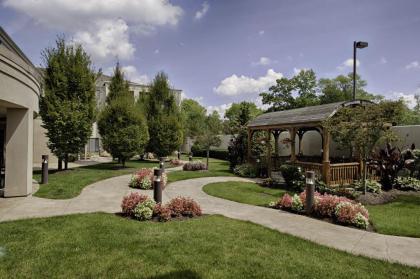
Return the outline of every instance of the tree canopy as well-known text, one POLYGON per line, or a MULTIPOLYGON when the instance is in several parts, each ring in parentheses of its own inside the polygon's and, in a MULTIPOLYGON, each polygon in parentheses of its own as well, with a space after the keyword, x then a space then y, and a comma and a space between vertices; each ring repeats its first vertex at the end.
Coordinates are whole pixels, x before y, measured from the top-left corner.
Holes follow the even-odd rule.
POLYGON ((119 65, 117 63, 110 85, 110 98, 107 99, 107 103, 99 115, 98 128, 102 138, 102 142, 104 149, 110 153, 114 158, 118 158, 124 167, 126 161, 134 155, 143 153, 149 138, 147 126, 145 119, 139 108, 135 106, 133 98, 128 93, 128 84, 124 77, 119 65))
POLYGON ((206 114, 206 109, 202 106, 196 101, 191 99, 184 99, 181 104, 181 110, 183 122, 184 134, 184 138, 188 137, 193 138, 201 134, 205 128, 206 114))
POLYGON ((48 138, 48 146, 53 154, 57 156, 59 160, 59 169, 63 168, 60 162, 65 161, 65 168, 67 168, 68 156, 70 154, 78 153, 86 144, 91 134, 92 125, 95 120, 95 75, 93 71, 90 58, 80 45, 67 45, 64 38, 58 38, 55 47, 49 48, 43 51, 42 55, 45 63, 44 86, 44 93, 40 98, 40 113, 43 122, 42 126, 47 130, 46 134, 48 138))
POLYGON ((257 107, 254 103, 244 101, 240 103, 233 103, 230 108, 226 110, 225 114, 226 122, 225 132, 229 134, 234 134, 238 132, 243 126, 247 124, 250 120, 263 113, 263 111, 257 107))
POLYGON ((167 75, 161 71, 155 77, 151 85, 151 88, 147 98, 147 106, 144 106, 145 112, 147 119, 149 130, 150 139, 148 145, 147 150, 156 154, 159 156, 167 156, 177 149, 182 144, 183 138, 182 116, 179 108, 176 102, 174 94, 171 91, 167 75))
POLYGON ((213 111, 213 113, 206 117, 205 122, 205 128, 199 136, 197 137, 196 144, 207 151, 207 169, 209 165, 209 151, 212 146, 218 146, 221 144, 221 140, 218 136, 221 132, 222 128, 222 124, 220 118, 220 116, 217 111, 213 111))

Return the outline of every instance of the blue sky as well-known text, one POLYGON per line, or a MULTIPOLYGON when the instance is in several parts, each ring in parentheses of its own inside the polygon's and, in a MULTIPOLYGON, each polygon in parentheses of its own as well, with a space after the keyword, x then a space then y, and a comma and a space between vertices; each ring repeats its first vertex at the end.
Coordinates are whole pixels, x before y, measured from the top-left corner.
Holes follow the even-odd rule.
POLYGON ((41 49, 53 45, 57 34, 65 34, 67 38, 83 44, 92 57, 95 66, 108 73, 118 59, 124 67, 127 75, 131 79, 142 82, 150 81, 158 71, 163 70, 168 74, 172 85, 183 90, 187 97, 196 99, 211 110, 217 109, 221 112, 233 102, 249 100, 260 104, 258 93, 269 87, 277 77, 294 75, 299 69, 310 68, 314 69, 318 77, 333 77, 339 74, 351 72, 352 44, 354 40, 369 41, 369 47, 358 52, 359 65, 357 70, 368 83, 368 90, 392 98, 404 97, 408 101, 412 101, 415 94, 420 93, 420 1, 390 1, 380 0, 362 1, 314 0, 302 1, 262 0, 258 1, 240 0, 221 1, 163 0, 121 0, 117 1, 95 0, 0 0, 0 24, 12 37, 33 62, 38 66, 41 62, 41 49))

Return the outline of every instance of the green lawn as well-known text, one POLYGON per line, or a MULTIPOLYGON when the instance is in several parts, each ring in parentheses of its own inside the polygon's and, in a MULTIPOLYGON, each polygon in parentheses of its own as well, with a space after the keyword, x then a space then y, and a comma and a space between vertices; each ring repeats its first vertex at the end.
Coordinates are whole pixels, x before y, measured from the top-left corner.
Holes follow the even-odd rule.
MULTIPOLYGON (((229 162, 222 160, 210 158, 209 163, 209 171, 175 171, 168 174, 168 181, 171 182, 188 179, 194 178, 205 177, 228 176, 234 176, 234 174, 229 171, 229 162)), ((201 160, 202 162, 206 162, 206 158, 194 158, 194 160, 201 160)))
MULTIPOLYGON (((158 167, 158 162, 146 161, 130 161, 126 163, 126 167, 122 168, 120 164, 114 163, 103 163, 95 165, 76 168, 58 172, 59 171, 50 171, 49 176, 49 183, 45 185, 40 185, 40 189, 34 195, 38 197, 54 199, 69 199, 78 196, 84 187, 95 182, 109 178, 121 175, 133 173, 137 169, 146 167, 144 168, 158 167)), ((41 180, 41 171, 34 171, 34 177, 37 181, 41 180)))
POLYGON ((267 206, 269 202, 276 201, 284 194, 286 193, 286 190, 273 188, 263 187, 255 183, 249 182, 221 182, 217 183, 206 184, 203 188, 204 192, 210 195, 242 203, 261 206, 267 206))
POLYGON ((420 269, 400 265, 353 255, 322 246, 251 223, 229 219, 221 216, 210 216, 184 221, 174 221, 166 223, 142 222, 127 219, 114 215, 98 213, 16 221, 0 223, 0 278, 175 278, 410 278, 420 278, 420 269))
POLYGON ((371 222, 372 220, 373 225, 377 232, 385 234, 405 236, 416 237, 420 237, 420 196, 413 196, 401 195, 393 202, 382 205, 368 206, 371 222))

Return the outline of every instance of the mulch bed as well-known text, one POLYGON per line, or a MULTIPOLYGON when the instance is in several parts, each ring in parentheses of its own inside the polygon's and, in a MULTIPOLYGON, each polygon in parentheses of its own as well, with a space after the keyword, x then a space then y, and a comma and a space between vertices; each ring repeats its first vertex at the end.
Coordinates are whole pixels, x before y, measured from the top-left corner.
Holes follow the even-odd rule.
POLYGON ((365 195, 361 195, 356 198, 356 200, 364 205, 376 205, 385 204, 391 202, 401 195, 409 195, 420 196, 420 192, 412 191, 400 191, 402 190, 392 189, 394 190, 384 191, 380 194, 374 193, 366 193, 365 195))

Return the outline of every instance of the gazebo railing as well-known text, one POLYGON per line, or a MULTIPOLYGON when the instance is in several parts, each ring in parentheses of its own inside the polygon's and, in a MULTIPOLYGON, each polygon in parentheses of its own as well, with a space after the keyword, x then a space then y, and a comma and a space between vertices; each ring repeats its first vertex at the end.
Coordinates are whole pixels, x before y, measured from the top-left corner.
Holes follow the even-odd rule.
POLYGON ((338 185, 342 185, 349 184, 353 183, 354 180, 358 180, 360 177, 360 165, 357 161, 352 163, 343 163, 331 164, 330 167, 330 184, 331 186, 338 185))
POLYGON ((308 162, 296 161, 294 164, 300 167, 301 167, 304 172, 309 171, 314 171, 317 177, 321 178, 322 176, 322 171, 323 165, 319 163, 308 162))

